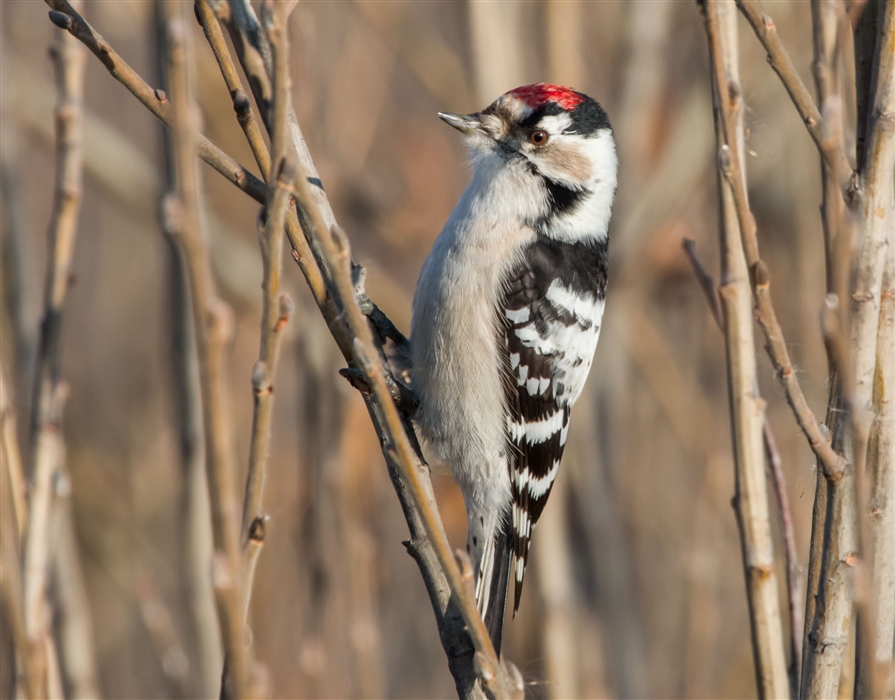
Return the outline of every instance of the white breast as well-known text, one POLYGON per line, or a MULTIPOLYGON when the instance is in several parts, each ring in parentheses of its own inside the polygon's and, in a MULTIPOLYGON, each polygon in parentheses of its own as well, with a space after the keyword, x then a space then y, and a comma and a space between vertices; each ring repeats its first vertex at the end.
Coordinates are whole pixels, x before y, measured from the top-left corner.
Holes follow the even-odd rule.
POLYGON ((498 344, 497 307, 501 280, 507 270, 518 262, 522 248, 534 239, 534 232, 520 224, 537 195, 526 191, 529 183, 499 163, 480 162, 473 179, 441 233, 423 267, 414 298, 411 338, 414 389, 421 401, 416 421, 429 447, 450 466, 465 495, 485 506, 500 510, 510 502, 510 486, 506 463, 506 418, 501 356, 498 344))

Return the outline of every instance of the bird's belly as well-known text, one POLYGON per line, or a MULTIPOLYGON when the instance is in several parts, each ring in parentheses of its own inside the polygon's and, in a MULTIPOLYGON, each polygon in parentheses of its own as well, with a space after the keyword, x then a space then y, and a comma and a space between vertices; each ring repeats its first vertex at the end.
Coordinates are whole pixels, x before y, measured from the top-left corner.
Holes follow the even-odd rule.
POLYGON ((421 401, 416 420, 429 449, 450 467, 465 496, 477 501, 484 507, 503 508, 510 502, 510 486, 506 460, 506 408, 504 396, 502 359, 497 342, 496 285, 491 278, 495 272, 483 269, 472 275, 464 274, 461 279, 452 279, 448 264, 438 285, 450 288, 450 294, 435 294, 426 300, 425 308, 416 308, 412 334, 413 356, 413 385, 421 401))

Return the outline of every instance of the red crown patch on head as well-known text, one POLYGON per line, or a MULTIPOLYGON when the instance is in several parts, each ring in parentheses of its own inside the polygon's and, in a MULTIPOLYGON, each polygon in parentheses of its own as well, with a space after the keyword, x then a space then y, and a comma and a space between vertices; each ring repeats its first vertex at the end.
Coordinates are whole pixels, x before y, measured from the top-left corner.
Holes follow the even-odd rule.
POLYGON ((544 83, 539 83, 520 87, 512 90, 508 94, 524 102, 529 107, 535 110, 550 100, 566 110, 572 110, 586 100, 585 96, 566 87, 544 83))

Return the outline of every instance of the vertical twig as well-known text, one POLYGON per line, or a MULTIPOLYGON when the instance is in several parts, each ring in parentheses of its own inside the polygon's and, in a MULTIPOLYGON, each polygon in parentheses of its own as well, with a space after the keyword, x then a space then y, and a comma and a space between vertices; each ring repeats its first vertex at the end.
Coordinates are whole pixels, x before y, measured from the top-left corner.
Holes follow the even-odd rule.
MULTIPOLYGON (((51 638, 51 615, 48 602, 48 589, 53 549, 51 528, 55 483, 64 468, 64 448, 61 430, 62 411, 67 388, 60 378, 62 321, 69 283, 82 187, 82 103, 85 54, 77 39, 61 33, 51 51, 56 69, 58 98, 56 112, 57 164, 53 210, 50 224, 43 313, 35 372, 30 432, 31 456, 29 475, 31 486, 23 559, 24 617, 33 665, 43 665, 42 694, 51 691, 51 677, 59 664, 51 638)), ((88 647, 90 640, 81 640, 88 647)))
POLYGON ((735 189, 744 190, 742 115, 738 74, 736 15, 733 1, 707 0, 703 5, 710 52, 719 164, 718 172, 721 197, 722 301, 724 312, 731 413, 736 471, 735 505, 741 538, 749 604, 756 678, 760 696, 764 698, 788 697, 789 693, 770 530, 762 437, 765 402, 758 396, 752 321, 752 296, 744 249, 749 241, 741 228, 745 212, 735 204, 735 189), (729 174, 733 170, 736 182, 729 174))
POLYGON ((30 645, 25 623, 22 583, 21 555, 27 511, 24 488, 24 478, 15 428, 15 413, 2 364, 0 362, 0 428, 3 438, 0 444, 0 614, 9 624, 13 648, 3 661, 14 660, 13 685, 23 685, 28 698, 37 698, 43 693, 44 679, 43 667, 35 662, 41 661, 41 656, 29 653, 30 645))
POLYGON ((206 448, 206 463, 216 553, 213 560, 213 580, 219 600, 219 615, 227 658, 227 670, 222 694, 228 697, 246 697, 251 668, 250 655, 247 649, 242 604, 243 573, 239 531, 239 514, 230 409, 230 396, 225 355, 233 331, 232 311, 217 297, 200 212, 201 198, 197 167, 196 118, 189 82, 189 51, 187 26, 179 15, 181 5, 172 1, 172 19, 169 23, 169 46, 168 67, 172 98, 172 134, 177 172, 177 192, 168 194, 164 206, 168 229, 177 232, 187 262, 199 360, 206 448))
POLYGON ((238 122, 242 128, 265 182, 269 182, 270 168, 270 157, 258 124, 254 116, 249 99, 242 87, 238 73, 232 60, 219 24, 209 0, 195 0, 195 8, 197 17, 217 62, 232 100, 238 122))
MULTIPOLYGON (((850 251, 846 244, 851 235, 844 224, 846 215, 834 162, 824 154, 840 150, 843 127, 841 104, 841 86, 835 64, 839 3, 815 0, 812 5, 814 55, 813 70, 819 103, 824 113, 821 147, 822 194, 821 219, 824 233, 827 294, 836 299, 843 298, 847 292, 850 251)), ((816 641, 821 638, 820 626, 827 610, 847 612, 844 605, 837 603, 851 590, 836 578, 824 577, 825 561, 831 538, 850 534, 850 527, 844 533, 830 530, 830 512, 841 509, 843 496, 846 492, 839 484, 841 477, 818 465, 809 557, 800 697, 818 690, 817 683, 823 675, 827 683, 821 692, 832 693, 839 684, 841 667, 847 644, 847 633, 834 641, 826 636, 820 646, 816 641), (818 663, 817 652, 820 648, 827 655, 823 663, 818 663), (821 674, 821 667, 832 667, 827 674, 821 674), (831 590, 829 585, 834 581, 840 584, 831 590)), ((838 376, 839 366, 832 353, 828 355, 829 372, 832 378, 826 424, 832 429, 833 443, 839 453, 844 453, 844 430, 842 426, 840 408, 844 378, 838 376)), ((847 319, 839 308, 837 326, 843 326, 847 319)), ((850 472, 850 466, 841 473, 850 472)))
MULTIPOLYGON (((804 622, 803 611, 802 577, 799 571, 799 561, 796 549, 795 534, 781 461, 775 438, 770 425, 766 419, 763 425, 763 441, 777 501, 780 519, 783 531, 790 624, 790 652, 791 656, 789 670, 790 684, 793 696, 797 695, 800 662, 802 653, 802 631, 804 622)), ((684 239, 683 246, 708 303, 712 315, 720 329, 724 331, 724 313, 716 281, 707 272, 697 257, 694 240, 684 239)))
POLYGON ((274 68, 273 131, 273 167, 268 183, 269 191, 266 218, 261 240, 263 306, 262 310, 260 352, 252 373, 254 405, 249 462, 242 519, 242 546, 247 557, 244 602, 246 612, 249 606, 256 562, 263 542, 262 495, 266 477, 274 394, 273 378, 275 374, 280 336, 291 313, 291 300, 279 291, 282 262, 283 234, 295 173, 294 158, 289 157, 289 143, 287 139, 288 108, 291 103, 288 67, 288 40, 284 0, 276 0, 273 21, 269 31, 273 53, 274 68))
POLYGON ((13 517, 10 523, 14 528, 17 548, 21 547, 26 528, 27 518, 27 500, 24 468, 18 443, 17 422, 11 392, 2 363, 0 363, 0 454, 5 463, 1 467, 7 474, 11 504, 9 504, 13 517))
MULTIPOLYGON (((169 347, 178 430, 183 488, 180 506, 180 523, 185 535, 181 558, 183 582, 190 612, 191 629, 195 652, 192 693, 205 698, 218 693, 222 661, 220 627, 218 622, 209 564, 214 548, 205 466, 206 462, 199 363, 195 335, 195 326, 190 299, 188 265, 176 231, 170 230, 160 205, 159 224, 167 244, 168 303, 171 339, 169 347)), ((170 92, 168 69, 168 23, 171 8, 167 0, 155 0, 157 56, 157 70, 162 91, 170 92)), ((177 186, 176 156, 170 129, 162 128, 165 158, 165 191, 174 191, 177 186)))
POLYGON ((895 275, 895 243, 890 232, 889 252, 881 306, 877 351, 877 366, 874 384, 874 405, 877 415, 868 448, 867 473, 869 480, 869 498, 868 502, 869 538, 866 557, 871 571, 870 592, 875 602, 876 637, 872 653, 868 652, 868 658, 879 664, 877 686, 868 690, 882 694, 874 695, 868 692, 867 697, 892 697, 894 682, 892 668, 895 622, 895 406, 895 275))
POLYGON ((780 456, 770 424, 766 420, 763 427, 763 435, 766 454, 772 477, 782 526, 785 551, 787 595, 790 627, 790 662, 789 669, 790 687, 793 697, 797 697, 802 651, 802 632, 804 625, 804 604, 802 582, 790 506, 786 490, 786 484, 780 456))
POLYGON ((53 543, 52 591, 55 608, 54 625, 57 635, 60 660, 61 681, 67 697, 80 698, 100 698, 96 662, 93 646, 93 625, 89 599, 81 567, 77 537, 74 528, 70 482, 67 476, 61 475, 57 478, 52 539, 53 543))
MULTIPOLYGON (((878 23, 863 161, 860 165, 860 181, 863 198, 860 213, 862 236, 857 262, 852 300, 851 348, 854 385, 852 421, 858 513, 858 533, 862 564, 857 577, 857 592, 859 640, 859 664, 866 676, 867 697, 891 697, 893 693, 892 676, 892 623, 876 632, 883 621, 877 616, 877 606, 892 607, 892 586, 871 568, 875 561, 874 548, 886 542, 890 551, 895 547, 895 534, 884 532, 873 522, 885 519, 875 517, 869 506, 873 494, 892 483, 893 459, 891 445, 888 453, 882 453, 880 441, 869 443, 873 420, 880 421, 886 409, 884 395, 875 388, 885 382, 883 367, 877 366, 878 343, 888 319, 882 314, 885 270, 890 267, 895 243, 895 2, 884 2, 877 5, 878 23)), ((891 374, 891 343, 886 362, 891 374)), ((891 269, 888 274, 888 292, 892 287, 891 269)))
MULTIPOLYGON (((232 98, 238 121, 242 127, 265 182, 270 178, 270 156, 251 108, 251 104, 240 82, 239 77, 216 18, 210 6, 209 0, 196 0, 196 12, 213 52, 232 98)), ((229 16, 227 24, 253 88, 256 100, 262 109, 262 117, 266 120, 269 107, 268 77, 260 49, 254 48, 247 35, 252 34, 260 46, 264 38, 252 22, 256 22, 250 6, 246 9, 242 4, 234 4, 235 17, 229 16)), ((321 272, 300 229, 294 207, 290 207, 287 212, 286 233, 295 252, 294 256, 322 313, 333 329, 339 328, 331 323, 337 313, 328 297, 321 272)), ((289 108, 290 130, 294 146, 296 137, 301 138, 300 130, 296 136, 297 122, 293 122, 291 99, 289 108)), ((297 154, 305 153, 308 163, 311 158, 305 147, 304 151, 295 150, 297 154)))

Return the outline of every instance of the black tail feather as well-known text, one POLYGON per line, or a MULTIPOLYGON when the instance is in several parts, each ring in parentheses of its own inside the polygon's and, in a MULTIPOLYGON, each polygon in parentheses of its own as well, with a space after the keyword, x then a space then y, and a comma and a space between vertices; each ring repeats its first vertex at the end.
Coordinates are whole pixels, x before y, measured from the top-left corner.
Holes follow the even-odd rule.
POLYGON ((509 519, 505 519, 502 529, 496 536, 494 558, 494 566, 487 608, 484 612, 484 622, 492 641, 498 658, 501 650, 502 633, 505 616, 509 584, 509 575, 513 554, 513 532, 509 519))

